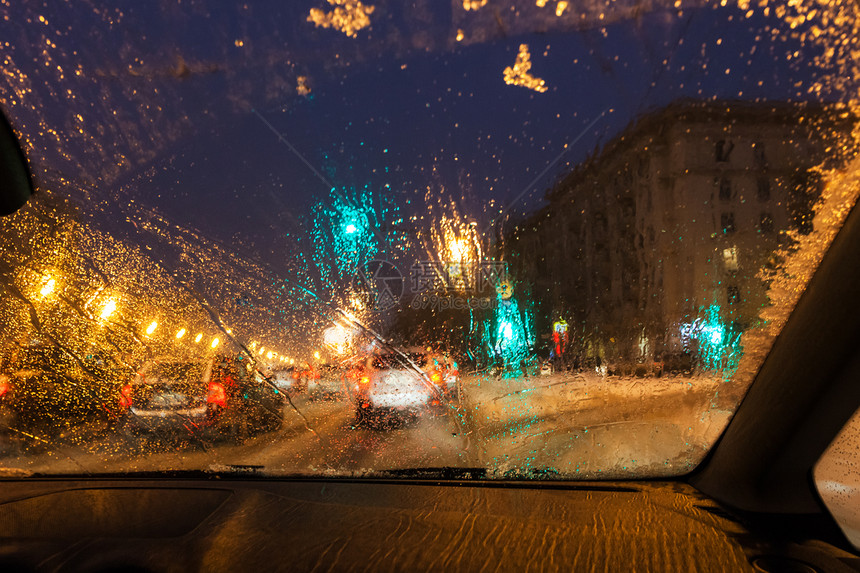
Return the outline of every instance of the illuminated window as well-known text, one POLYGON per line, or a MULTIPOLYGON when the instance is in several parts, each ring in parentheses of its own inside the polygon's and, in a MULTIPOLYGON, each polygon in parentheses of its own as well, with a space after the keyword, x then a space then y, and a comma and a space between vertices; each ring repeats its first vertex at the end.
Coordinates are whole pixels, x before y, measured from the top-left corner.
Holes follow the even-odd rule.
POLYGON ((738 256, 737 249, 734 245, 732 247, 724 249, 722 253, 723 257, 724 264, 727 271, 734 272, 738 270, 738 256))

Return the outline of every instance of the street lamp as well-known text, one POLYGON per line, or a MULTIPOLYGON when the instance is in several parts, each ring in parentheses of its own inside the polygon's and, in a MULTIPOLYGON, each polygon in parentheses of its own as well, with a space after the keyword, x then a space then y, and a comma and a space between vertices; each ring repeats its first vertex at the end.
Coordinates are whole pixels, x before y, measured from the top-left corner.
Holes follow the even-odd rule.
POLYGON ((54 290, 55 286, 55 280, 49 277, 42 287, 40 291, 40 297, 43 298, 49 295, 54 290))
POLYGON ((147 327, 146 332, 147 335, 152 335, 152 334, 155 330, 159 324, 155 321, 154 321, 147 327))
POLYGON ((102 310, 100 317, 102 320, 106 320, 115 312, 116 308, 116 304, 115 300, 111 298, 107 301, 102 310))
POLYGON ((181 328, 176 334, 176 338, 179 339, 183 338, 186 333, 186 329, 185 328, 181 328))

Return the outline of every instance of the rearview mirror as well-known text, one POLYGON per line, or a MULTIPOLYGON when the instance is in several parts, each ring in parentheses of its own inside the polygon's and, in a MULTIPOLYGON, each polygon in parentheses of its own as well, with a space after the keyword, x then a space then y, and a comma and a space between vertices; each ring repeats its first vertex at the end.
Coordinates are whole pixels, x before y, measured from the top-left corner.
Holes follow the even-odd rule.
POLYGON ((23 206, 33 193, 33 185, 27 161, 14 130, 4 115, 0 112, 0 216, 12 214, 23 206))

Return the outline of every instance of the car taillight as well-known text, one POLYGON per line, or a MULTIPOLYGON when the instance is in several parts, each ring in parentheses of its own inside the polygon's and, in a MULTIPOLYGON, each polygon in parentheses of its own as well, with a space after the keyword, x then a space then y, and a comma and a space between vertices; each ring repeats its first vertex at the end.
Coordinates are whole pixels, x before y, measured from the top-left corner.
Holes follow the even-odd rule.
POLYGON ((224 407, 226 406, 226 392, 223 384, 214 381, 209 383, 207 398, 207 403, 214 404, 224 407))
POLYGON ((121 388, 120 393, 119 404, 121 408, 129 408, 132 404, 132 399, 133 389, 130 384, 127 384, 121 388))
POLYGON ((9 390, 9 386, 8 382, 4 380, 0 380, 0 397, 4 396, 8 391, 9 390))

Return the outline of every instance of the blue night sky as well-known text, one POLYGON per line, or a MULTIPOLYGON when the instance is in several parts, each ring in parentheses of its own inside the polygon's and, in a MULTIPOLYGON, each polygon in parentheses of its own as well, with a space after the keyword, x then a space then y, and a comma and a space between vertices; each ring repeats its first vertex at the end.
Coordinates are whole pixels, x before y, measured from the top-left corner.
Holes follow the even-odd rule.
POLYGON ((484 41, 458 44, 449 38, 454 26, 450 4, 420 20, 393 4, 380 3, 371 27, 351 39, 334 30, 317 29, 305 19, 309 9, 320 2, 302 2, 270 12, 265 6, 210 8, 165 5, 160 11, 144 13, 135 3, 112 10, 81 11, 64 4, 41 10, 20 7, 20 19, 32 22, 11 31, 15 61, 36 85, 45 84, 34 107, 8 106, 11 117, 26 125, 43 122, 61 132, 61 146, 34 140, 33 162, 52 166, 53 173, 85 181, 109 195, 121 194, 221 241, 241 241, 269 260, 278 261, 307 230, 307 217, 315 203, 328 198, 329 184, 348 193, 371 193, 400 208, 395 218, 425 213, 427 191, 440 204, 454 202, 462 215, 486 225, 562 152, 563 156, 510 211, 514 218, 537 207, 550 184, 613 137, 638 116, 679 98, 808 99, 806 88, 820 71, 811 68, 809 48, 797 60, 784 57, 798 48, 792 40, 772 39, 766 28, 778 22, 758 15, 746 19, 729 7, 657 11, 602 28, 594 26, 569 34, 557 30, 509 35, 493 29, 484 41), (547 81, 546 94, 503 84, 502 70, 514 62, 520 43, 529 44, 534 75, 547 81), (57 43, 50 62, 84 73, 59 77, 43 60, 44 38, 57 43), (313 92, 306 98, 295 93, 297 76, 306 76, 313 92), (76 113, 82 116, 82 138, 72 130, 76 113), (296 150, 302 160, 271 130, 266 121, 296 150), (565 146, 581 134, 580 140, 565 152, 565 146), (66 89, 79 97, 64 100, 66 89), (582 130, 604 112, 592 129, 582 130), (36 21, 47 13, 47 25, 36 21))

